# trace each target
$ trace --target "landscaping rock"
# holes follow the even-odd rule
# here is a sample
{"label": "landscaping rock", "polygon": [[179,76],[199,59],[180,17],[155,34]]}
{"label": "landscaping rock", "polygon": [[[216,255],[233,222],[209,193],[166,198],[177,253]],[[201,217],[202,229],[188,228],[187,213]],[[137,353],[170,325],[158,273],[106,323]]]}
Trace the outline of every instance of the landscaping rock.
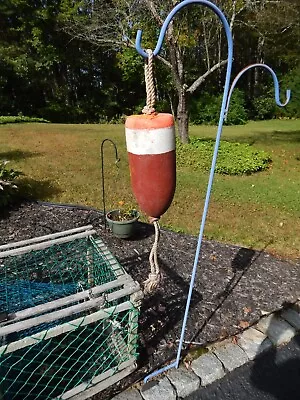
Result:
{"label": "landscaping rock", "polygon": [[199,376],[201,381],[201,386],[205,386],[213,382],[218,379],[221,379],[225,374],[222,364],[218,358],[212,353],[207,353],[192,362],[191,367],[197,376]]}
{"label": "landscaping rock", "polygon": [[175,388],[179,397],[184,398],[188,396],[195,391],[200,387],[200,379],[196,374],[189,370],[183,367],[179,367],[181,368],[169,370],[168,377],[172,384]]}
{"label": "landscaping rock", "polygon": [[295,336],[296,332],[295,328],[294,328],[288,323],[282,319],[273,315],[269,316],[261,319],[255,327],[257,329],[268,336],[271,341],[274,345],[278,346],[282,344],[287,343]]}
{"label": "landscaping rock", "polygon": [[177,398],[176,392],[174,388],[166,376],[161,380],[148,383],[142,388],[141,393],[143,399],[146,400],[176,400]]}
{"label": "landscaping rock", "polygon": [[240,335],[238,337],[238,344],[244,351],[247,355],[250,360],[253,360],[256,356],[272,346],[272,342],[268,339],[266,335],[259,331],[253,328],[249,328]]}
{"label": "landscaping rock", "polygon": [[213,350],[213,352],[223,364],[226,370],[231,371],[249,361],[249,360],[246,353],[244,352],[242,348],[237,345],[233,343],[228,343],[224,345],[222,345],[222,344]]}
{"label": "landscaping rock", "polygon": [[283,310],[281,313],[281,317],[285,320],[291,325],[298,330],[300,330],[300,314],[299,312],[295,310],[290,308],[290,309]]}
{"label": "landscaping rock", "polygon": [[130,389],[121,393],[114,397],[113,398],[112,400],[142,400],[142,397],[137,389]]}

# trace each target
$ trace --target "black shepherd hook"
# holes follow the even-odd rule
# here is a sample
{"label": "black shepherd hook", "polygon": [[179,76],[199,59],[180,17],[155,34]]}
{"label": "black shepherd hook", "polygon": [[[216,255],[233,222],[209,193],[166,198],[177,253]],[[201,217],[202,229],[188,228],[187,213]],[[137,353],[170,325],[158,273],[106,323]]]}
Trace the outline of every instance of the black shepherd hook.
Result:
{"label": "black shepherd hook", "polygon": [[104,153],[103,151],[104,143],[107,141],[112,142],[110,143],[114,146],[115,152],[115,158],[116,158],[115,162],[116,166],[120,160],[120,159],[118,156],[118,152],[116,144],[110,139],[106,138],[108,139],[104,139],[101,144],[101,161],[102,181],[102,200],[103,204],[104,220],[104,224],[105,230],[107,226],[106,221],[106,214],[105,195],[104,175],[104,156],[103,158]]}

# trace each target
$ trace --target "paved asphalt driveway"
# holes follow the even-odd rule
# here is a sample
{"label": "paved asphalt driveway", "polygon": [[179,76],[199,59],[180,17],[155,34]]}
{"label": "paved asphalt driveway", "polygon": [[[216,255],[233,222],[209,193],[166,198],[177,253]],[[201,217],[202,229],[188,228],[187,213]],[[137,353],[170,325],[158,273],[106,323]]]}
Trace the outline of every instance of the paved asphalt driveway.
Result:
{"label": "paved asphalt driveway", "polygon": [[228,374],[222,379],[205,388],[200,389],[187,398],[187,400],[300,400],[300,336],[298,335],[288,344],[280,348],[275,348],[269,351],[254,361],[247,364]]}

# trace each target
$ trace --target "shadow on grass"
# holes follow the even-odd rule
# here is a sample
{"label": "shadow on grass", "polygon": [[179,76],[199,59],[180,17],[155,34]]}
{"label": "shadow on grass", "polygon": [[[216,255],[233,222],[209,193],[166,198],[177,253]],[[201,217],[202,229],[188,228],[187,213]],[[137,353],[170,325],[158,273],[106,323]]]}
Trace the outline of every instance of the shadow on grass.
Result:
{"label": "shadow on grass", "polygon": [[18,150],[9,150],[11,151],[4,152],[0,152],[0,159],[11,161],[18,161],[24,159],[36,157],[40,155],[41,155],[41,153],[35,152],[26,151]]}
{"label": "shadow on grass", "polygon": [[60,193],[61,191],[58,187],[54,186],[52,182],[48,180],[44,181],[39,181],[29,178],[20,178],[17,182],[18,188],[17,192],[11,197],[8,205],[4,208],[0,210],[0,215],[5,218],[9,214],[9,210],[13,208],[14,209],[19,207],[21,203],[29,201],[43,200],[47,199],[52,196]]}
{"label": "shadow on grass", "polygon": [[11,209],[15,209],[19,207],[21,203],[29,201],[44,200],[52,196],[60,193],[61,191],[58,187],[54,186],[52,182],[48,180],[46,181],[39,181],[29,178],[19,178],[16,182],[18,188],[15,194],[12,195],[9,201],[9,204],[3,208],[0,209],[0,217],[5,218],[8,216]]}
{"label": "shadow on grass", "polygon": [[51,180],[40,181],[30,178],[22,178],[18,180],[19,193],[19,197],[24,200],[44,200],[54,195],[61,193],[61,189],[54,185]]}

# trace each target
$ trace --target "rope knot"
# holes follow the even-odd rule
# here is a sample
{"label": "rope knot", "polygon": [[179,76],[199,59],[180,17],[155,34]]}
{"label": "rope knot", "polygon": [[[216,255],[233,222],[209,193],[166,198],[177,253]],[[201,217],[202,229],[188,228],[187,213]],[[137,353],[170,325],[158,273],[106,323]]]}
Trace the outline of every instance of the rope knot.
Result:
{"label": "rope knot", "polygon": [[161,278],[161,277],[160,273],[149,273],[148,278],[144,283],[144,292],[147,294],[149,294],[153,292],[159,285]]}

